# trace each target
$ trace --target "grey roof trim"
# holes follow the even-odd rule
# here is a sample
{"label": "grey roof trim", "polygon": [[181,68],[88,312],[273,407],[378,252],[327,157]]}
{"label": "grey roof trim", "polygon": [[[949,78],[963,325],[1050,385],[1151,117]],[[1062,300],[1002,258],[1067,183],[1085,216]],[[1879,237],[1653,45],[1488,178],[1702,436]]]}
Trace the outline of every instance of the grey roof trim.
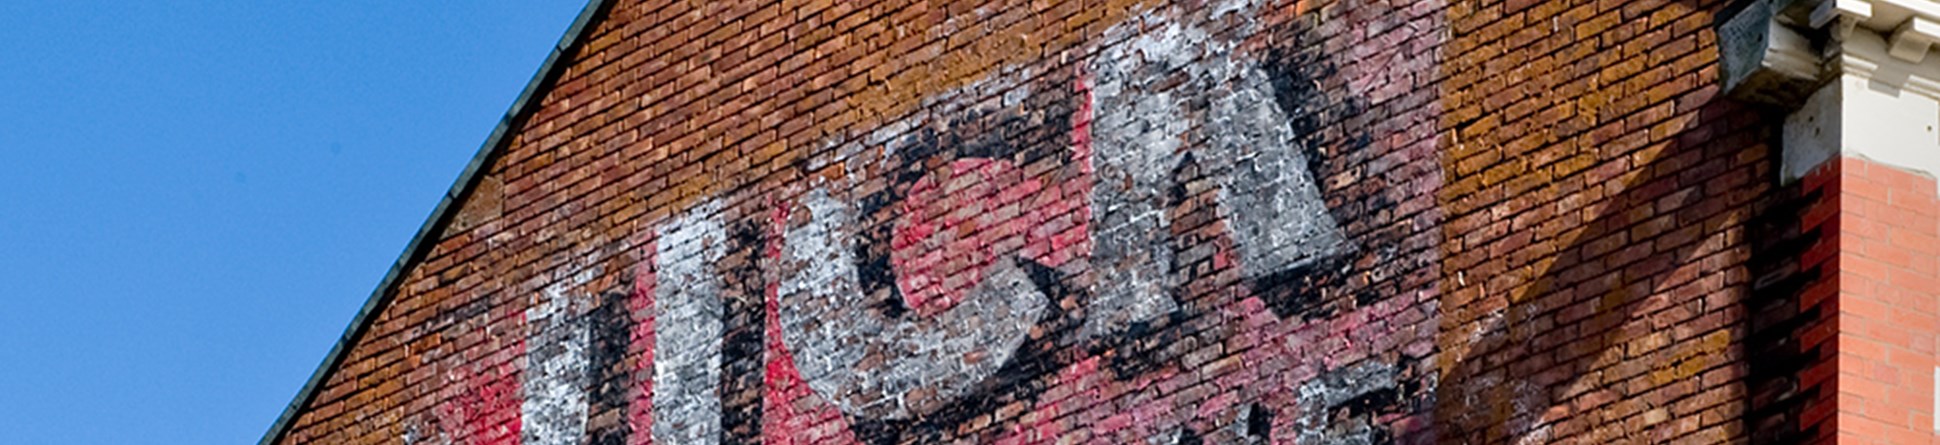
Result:
{"label": "grey roof trim", "polygon": [[614,0],[590,0],[510,108],[410,242],[356,315],[344,333],[296,396],[261,439],[258,445],[272,445],[287,436],[298,412],[315,399],[322,384],[346,358],[351,347],[368,329],[382,308],[388,305],[408,268],[422,260],[436,244],[433,237],[448,225],[459,209],[459,204],[474,189],[494,155],[509,142],[515,128],[540,107],[541,91],[551,88],[565,68],[567,56],[591,29],[590,25],[608,10]]}

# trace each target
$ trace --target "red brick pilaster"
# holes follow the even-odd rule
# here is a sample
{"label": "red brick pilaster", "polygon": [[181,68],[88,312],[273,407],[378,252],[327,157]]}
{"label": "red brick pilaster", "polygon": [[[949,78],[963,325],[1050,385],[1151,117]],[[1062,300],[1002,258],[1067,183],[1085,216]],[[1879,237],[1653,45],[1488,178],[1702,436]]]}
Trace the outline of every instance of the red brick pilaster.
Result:
{"label": "red brick pilaster", "polygon": [[1940,201],[1936,201],[1934,179],[1856,157],[1844,157],[1839,163],[1838,241],[1837,368],[1837,419],[1839,443],[1870,444],[1933,444],[1934,422],[1935,337],[1940,334],[1940,280],[1936,280],[1936,261],[1940,261]]}

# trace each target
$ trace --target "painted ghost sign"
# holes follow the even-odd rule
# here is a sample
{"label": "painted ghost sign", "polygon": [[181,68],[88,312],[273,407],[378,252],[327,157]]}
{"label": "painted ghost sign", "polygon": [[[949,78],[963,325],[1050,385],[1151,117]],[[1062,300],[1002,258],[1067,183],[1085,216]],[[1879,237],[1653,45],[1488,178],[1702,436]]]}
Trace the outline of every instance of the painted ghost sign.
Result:
{"label": "painted ghost sign", "polygon": [[[1435,321],[1431,284],[1396,280],[1435,252],[1400,249],[1386,231],[1410,222],[1371,208],[1405,191],[1346,188],[1355,166],[1378,154],[1327,152],[1323,143],[1369,150],[1369,138],[1338,127],[1322,130],[1318,109],[1355,106],[1314,87],[1330,69],[1325,58],[1282,48],[1311,35],[1301,24],[1261,21],[1261,5],[1237,0],[1149,11],[1105,30],[1101,43],[1078,57],[1025,64],[925,99],[922,107],[862,135],[834,136],[783,185],[704,198],[652,227],[640,249],[639,284],[628,295],[581,302],[562,289],[529,311],[520,435],[526,443],[567,443],[589,438],[607,443],[1043,443],[1083,436],[1100,443],[1375,443],[1431,441],[1423,398],[1436,384],[1428,371]],[[624,320],[623,329],[586,320]]]}
{"label": "painted ghost sign", "polygon": [[654,416],[652,435],[656,443],[718,443],[721,427],[721,397],[719,390],[722,368],[724,323],[723,280],[711,267],[725,255],[725,230],[721,224],[710,219],[719,209],[712,206],[701,206],[668,226],[657,241],[654,299],[656,328],[655,332],[652,403]]}
{"label": "painted ghost sign", "polygon": [[[801,271],[784,279],[780,291],[784,342],[796,355],[796,366],[811,387],[850,414],[897,420],[933,411],[935,407],[956,399],[998,370],[1046,312],[1047,301],[1012,258],[1000,258],[984,266],[970,293],[947,310],[927,317],[908,312],[892,318],[873,305],[857,283],[856,246],[844,232],[853,228],[850,210],[819,187],[804,199],[804,213],[811,222],[789,231],[782,255],[784,264],[792,264]],[[869,359],[884,361],[879,372],[857,373]]]}

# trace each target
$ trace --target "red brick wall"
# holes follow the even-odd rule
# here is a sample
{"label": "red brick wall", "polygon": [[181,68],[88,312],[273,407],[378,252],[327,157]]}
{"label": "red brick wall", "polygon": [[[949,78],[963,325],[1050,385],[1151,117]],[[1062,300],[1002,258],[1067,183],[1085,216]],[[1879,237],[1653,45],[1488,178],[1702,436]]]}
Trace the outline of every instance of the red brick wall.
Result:
{"label": "red brick wall", "polygon": [[1801,234],[1788,210],[1800,187],[1776,188],[1766,122],[1716,92],[1715,1],[1476,1],[704,2],[616,1],[563,63],[563,72],[488,165],[468,198],[346,355],[290,424],[282,443],[1070,443],[1293,443],[1726,442],[1752,438],[1750,410],[1773,406],[1796,426],[1808,405],[1754,402],[1748,381],[1797,382],[1765,376],[1745,352],[1759,331],[1790,340],[1809,326],[1753,324],[1755,224],[1767,220]]}
{"label": "red brick wall", "polygon": [[1860,158],[1846,157],[1823,164],[1818,174],[1838,177],[1838,249],[1837,420],[1840,443],[1893,444],[1931,443],[1934,435],[1934,407],[1935,333],[1940,331],[1940,304],[1935,262],[1940,256],[1940,202],[1936,202],[1934,179]]}
{"label": "red brick wall", "polygon": [[1722,2],[1648,0],[1644,1],[1453,2],[1448,12],[1454,37],[1445,51],[1446,100],[1444,168],[1450,179],[1439,195],[1445,208],[1441,356],[1443,373],[1437,417],[1441,440],[1448,443],[1573,442],[1719,443],[1745,439],[1745,300],[1750,282],[1745,264],[1751,251],[1745,226],[1773,185],[1771,152],[1763,143],[1770,131],[1751,110],[1721,100],[1716,84],[1718,56],[1712,14]]}
{"label": "red brick wall", "polygon": [[1770,204],[1761,209],[1750,226],[1753,255],[1747,266],[1755,279],[1746,305],[1750,320],[1746,345],[1748,372],[1746,377],[1748,414],[1746,420],[1754,443],[1823,443],[1836,436],[1837,430],[1832,418],[1837,406],[1838,343],[1832,340],[1838,332],[1840,184],[1837,163],[1832,163],[1780,190]]}

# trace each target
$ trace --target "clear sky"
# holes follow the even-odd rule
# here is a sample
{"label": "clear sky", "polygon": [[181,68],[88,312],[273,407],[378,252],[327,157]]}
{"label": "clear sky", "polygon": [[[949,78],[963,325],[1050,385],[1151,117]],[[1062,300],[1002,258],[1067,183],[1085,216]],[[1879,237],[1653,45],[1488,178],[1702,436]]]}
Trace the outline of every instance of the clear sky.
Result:
{"label": "clear sky", "polygon": [[253,444],[288,403],[579,11],[585,0],[334,1],[189,0],[176,1],[0,0],[0,444]]}

